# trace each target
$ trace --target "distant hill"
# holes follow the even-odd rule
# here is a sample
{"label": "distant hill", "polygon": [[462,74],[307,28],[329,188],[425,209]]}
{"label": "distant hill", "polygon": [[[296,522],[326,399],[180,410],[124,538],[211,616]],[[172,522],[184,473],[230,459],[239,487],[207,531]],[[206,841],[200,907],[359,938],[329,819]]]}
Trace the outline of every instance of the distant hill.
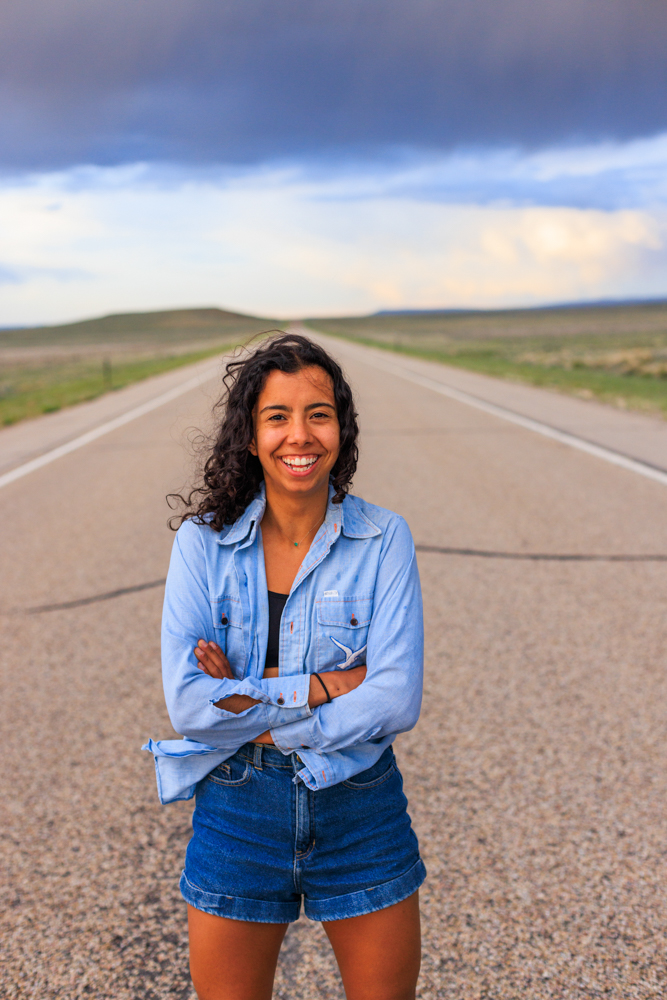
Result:
{"label": "distant hill", "polygon": [[214,308],[196,308],[147,312],[114,314],[68,324],[0,330],[0,348],[19,348],[56,346],[80,348],[89,345],[109,344],[114,345],[161,345],[210,342],[247,337],[278,326],[276,320],[246,315]]}
{"label": "distant hill", "polygon": [[590,337],[607,339],[615,337],[624,346],[634,343],[652,343],[651,337],[664,337],[667,333],[667,300],[653,300],[641,302],[591,303],[517,309],[479,310],[422,310],[384,311],[375,315],[309,319],[305,322],[314,329],[396,345],[402,339],[424,349],[435,349],[436,344],[515,338]]}
{"label": "distant hill", "polygon": [[497,313],[533,313],[548,311],[571,310],[635,308],[657,308],[664,309],[667,305],[667,299],[645,299],[579,301],[501,310],[495,309],[467,309],[463,308],[435,309],[405,309],[379,310],[372,314],[373,317],[398,317],[407,316],[442,317],[468,315],[482,316]]}

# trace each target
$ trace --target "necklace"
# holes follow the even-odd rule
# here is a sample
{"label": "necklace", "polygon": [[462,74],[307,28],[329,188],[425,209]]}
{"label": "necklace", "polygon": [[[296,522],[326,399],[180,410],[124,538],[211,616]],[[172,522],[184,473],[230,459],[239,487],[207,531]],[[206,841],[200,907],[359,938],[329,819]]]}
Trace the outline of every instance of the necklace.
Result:
{"label": "necklace", "polygon": [[318,527],[322,522],[322,520],[318,518],[318,519],[311,527],[301,540],[297,542],[291,542],[295,547],[299,547],[303,542],[308,537],[315,527]]}

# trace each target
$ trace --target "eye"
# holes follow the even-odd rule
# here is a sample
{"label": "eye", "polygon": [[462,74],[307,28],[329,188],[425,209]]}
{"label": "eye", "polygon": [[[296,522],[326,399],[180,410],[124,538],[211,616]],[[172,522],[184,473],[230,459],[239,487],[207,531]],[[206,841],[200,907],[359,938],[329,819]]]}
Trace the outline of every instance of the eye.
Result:
{"label": "eye", "polygon": [[312,416],[316,418],[329,417],[332,415],[329,412],[325,411],[317,411],[312,414]]}
{"label": "eye", "polygon": [[272,415],[268,418],[269,422],[275,422],[282,421],[285,419],[284,415],[280,414],[281,413],[277,413]]}

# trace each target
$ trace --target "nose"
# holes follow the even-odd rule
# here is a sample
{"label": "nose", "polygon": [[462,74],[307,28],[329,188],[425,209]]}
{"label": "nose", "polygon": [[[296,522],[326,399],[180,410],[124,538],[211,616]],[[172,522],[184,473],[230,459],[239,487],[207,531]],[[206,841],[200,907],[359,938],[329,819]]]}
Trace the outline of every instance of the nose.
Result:
{"label": "nose", "polygon": [[305,415],[301,414],[295,414],[291,424],[289,438],[290,443],[302,447],[310,440],[308,423]]}

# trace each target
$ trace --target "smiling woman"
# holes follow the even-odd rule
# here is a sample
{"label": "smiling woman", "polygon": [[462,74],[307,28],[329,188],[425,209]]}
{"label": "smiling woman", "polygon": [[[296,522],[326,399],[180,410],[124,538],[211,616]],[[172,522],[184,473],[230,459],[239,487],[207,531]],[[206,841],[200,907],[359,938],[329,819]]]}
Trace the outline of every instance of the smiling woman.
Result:
{"label": "smiling woman", "polygon": [[420,963],[419,887],[425,876],[392,748],[396,735],[416,725],[421,700],[423,653],[421,594],[412,539],[403,518],[347,494],[357,463],[357,422],[352,394],[339,366],[321,347],[303,336],[282,334],[228,365],[220,428],[200,486],[186,498],[167,579],[163,624],[163,675],[167,704],[174,727],[185,739],[153,743],[161,801],[197,797],[180,890],[188,906],[192,978],[200,1000],[269,1000],[282,938],[304,902],[306,915],[323,923],[339,964],[347,996],[353,1000],[413,1000]]}

